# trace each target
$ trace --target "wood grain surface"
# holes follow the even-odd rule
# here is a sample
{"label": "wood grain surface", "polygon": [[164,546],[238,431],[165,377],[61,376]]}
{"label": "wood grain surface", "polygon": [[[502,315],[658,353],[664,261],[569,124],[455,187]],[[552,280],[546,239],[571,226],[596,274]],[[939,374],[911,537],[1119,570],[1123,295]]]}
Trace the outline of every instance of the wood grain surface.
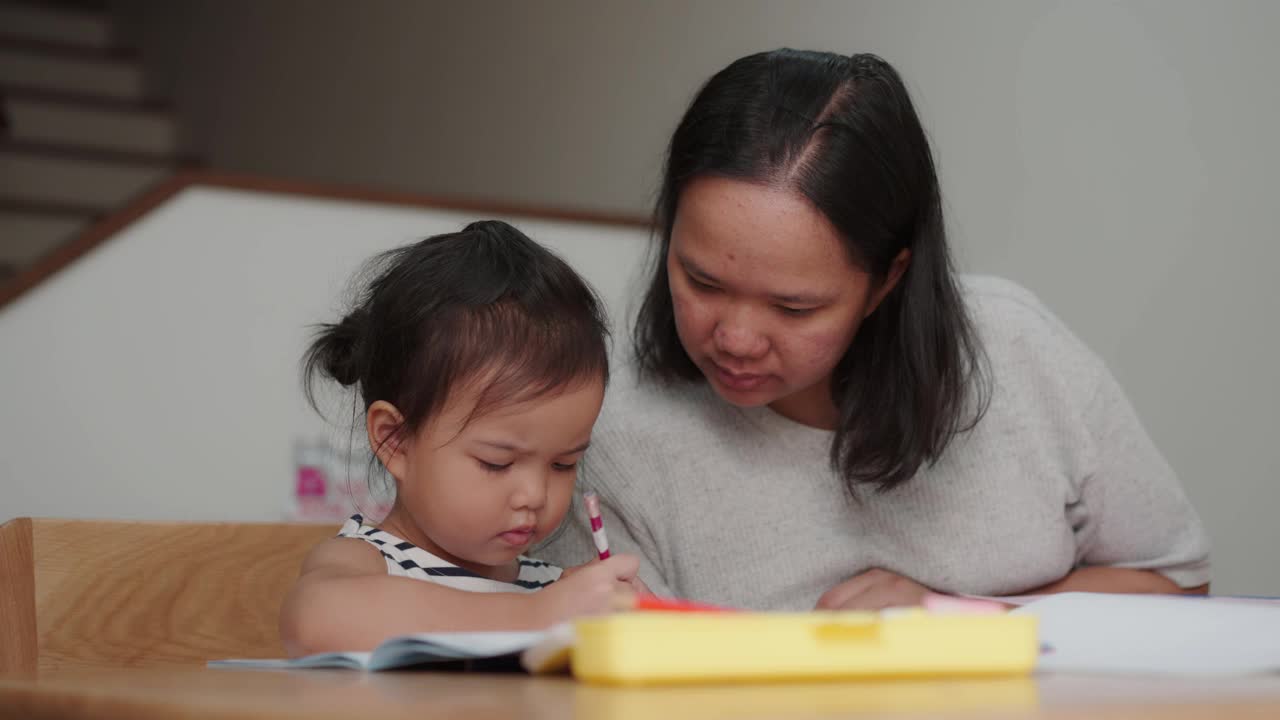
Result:
{"label": "wood grain surface", "polygon": [[[3,626],[7,635],[11,624],[22,638],[31,638],[31,612],[23,615],[26,595],[34,609],[35,656],[25,639],[0,653],[0,672],[28,672],[35,669],[201,666],[209,660],[230,657],[283,657],[277,630],[278,606],[297,575],[303,557],[315,544],[337,531],[330,525],[230,523],[168,523],[39,519],[19,519],[3,526],[0,568],[5,580],[0,590],[0,607],[6,608]],[[29,571],[19,567],[29,551]],[[28,571],[32,582],[25,587],[21,584]],[[8,607],[18,608],[11,621]]]}

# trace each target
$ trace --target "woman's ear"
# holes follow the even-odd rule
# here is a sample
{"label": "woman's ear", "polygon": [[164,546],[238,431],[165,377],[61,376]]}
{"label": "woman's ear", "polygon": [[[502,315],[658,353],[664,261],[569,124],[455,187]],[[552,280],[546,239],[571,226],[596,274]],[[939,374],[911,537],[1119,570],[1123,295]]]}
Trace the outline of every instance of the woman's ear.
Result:
{"label": "woman's ear", "polygon": [[885,278],[873,292],[864,314],[864,318],[870,315],[896,286],[909,266],[911,259],[911,251],[905,247],[895,257]]}
{"label": "woman's ear", "polygon": [[403,434],[404,418],[395,406],[385,401],[380,400],[374,402],[366,412],[366,421],[368,437],[373,452],[388,472],[399,484],[407,474],[407,449]]}

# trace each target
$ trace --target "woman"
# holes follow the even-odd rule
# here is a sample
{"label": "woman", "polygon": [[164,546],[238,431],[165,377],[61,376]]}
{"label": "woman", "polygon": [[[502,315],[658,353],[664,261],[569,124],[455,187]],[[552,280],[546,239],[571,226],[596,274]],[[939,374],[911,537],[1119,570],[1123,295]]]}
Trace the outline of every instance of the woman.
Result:
{"label": "woman", "polygon": [[[1026,290],[997,279],[956,278],[946,243],[937,178],[926,137],[899,75],[879,57],[780,50],[741,58],[714,76],[694,99],[671,140],[656,217],[661,248],[635,329],[633,362],[611,386],[581,477],[601,495],[609,537],[616,548],[643,556],[642,578],[655,592],[759,609],[875,608],[915,604],[925,592],[1004,594],[1065,591],[1206,592],[1209,548],[1198,517],[1106,367]],[[591,549],[583,523],[567,523],[544,551],[555,562],[580,561]]]}

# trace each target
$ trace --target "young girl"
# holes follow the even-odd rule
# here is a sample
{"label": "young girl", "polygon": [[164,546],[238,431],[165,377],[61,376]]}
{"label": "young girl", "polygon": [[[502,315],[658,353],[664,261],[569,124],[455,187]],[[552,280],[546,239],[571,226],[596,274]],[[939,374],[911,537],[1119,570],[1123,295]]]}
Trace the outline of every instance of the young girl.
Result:
{"label": "young girl", "polygon": [[616,591],[634,578],[639,560],[622,554],[563,575],[559,568],[521,555],[557,528],[570,505],[578,463],[587,448],[608,375],[605,325],[596,296],[566,263],[506,223],[487,221],[382,254],[370,265],[372,279],[352,311],[337,324],[324,326],[305,355],[304,377],[310,400],[318,374],[354,389],[363,401],[368,439],[376,457],[396,483],[396,502],[386,518],[375,526],[354,515],[335,537],[312,550],[281,610],[281,637],[289,654],[368,649],[390,636],[411,632],[541,628],[577,615],[607,611]]}

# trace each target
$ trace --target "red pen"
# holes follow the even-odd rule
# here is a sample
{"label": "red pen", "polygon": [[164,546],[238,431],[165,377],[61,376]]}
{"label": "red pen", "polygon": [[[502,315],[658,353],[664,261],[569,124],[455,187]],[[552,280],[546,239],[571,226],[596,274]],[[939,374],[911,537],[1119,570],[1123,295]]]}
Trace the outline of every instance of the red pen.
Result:
{"label": "red pen", "polygon": [[604,560],[611,556],[606,535],[603,526],[598,497],[594,491],[588,491],[583,494],[584,503],[587,509],[593,540],[597,550],[599,559]]}
{"label": "red pen", "polygon": [[645,611],[692,612],[735,612],[736,609],[688,600],[665,598],[650,594],[637,594],[633,597],[631,607],[626,609]]}

